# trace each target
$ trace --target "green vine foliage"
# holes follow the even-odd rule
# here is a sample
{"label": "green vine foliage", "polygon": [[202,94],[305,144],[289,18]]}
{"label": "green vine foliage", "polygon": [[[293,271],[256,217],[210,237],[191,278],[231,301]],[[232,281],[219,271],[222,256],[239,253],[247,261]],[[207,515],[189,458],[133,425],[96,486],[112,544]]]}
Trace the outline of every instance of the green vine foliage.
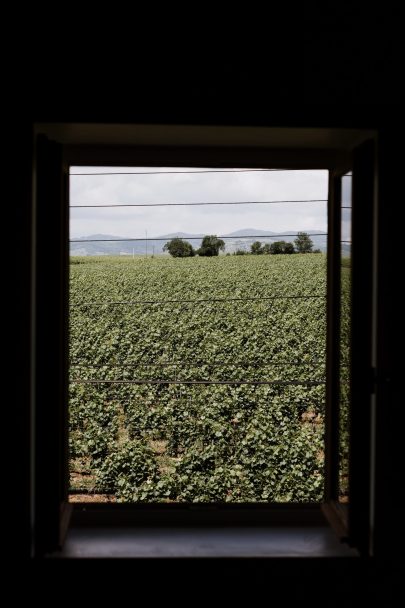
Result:
{"label": "green vine foliage", "polygon": [[[84,258],[71,266],[70,321],[70,462],[72,490],[84,487],[114,495],[119,501],[168,502],[301,502],[322,500],[324,479],[324,435],[326,300],[326,258],[322,253],[290,256],[225,256],[176,259],[156,256],[152,259]],[[263,384],[219,384],[225,382],[301,380],[301,385]],[[102,383],[117,380],[121,381],[142,380],[144,384]],[[180,383],[205,380],[220,382],[212,385]],[[284,298],[298,295],[322,296],[309,298]],[[126,302],[130,304],[110,305],[105,302]],[[314,380],[322,383],[317,385],[304,384]],[[90,380],[98,380],[99,384],[85,384]]]}
{"label": "green vine foliage", "polygon": [[153,450],[143,443],[135,440],[126,442],[120,446],[113,449],[111,453],[107,456],[98,469],[97,474],[96,489],[100,491],[115,494],[120,498],[126,500],[137,500],[144,501],[150,498],[151,489],[156,484],[159,479],[159,471]]}

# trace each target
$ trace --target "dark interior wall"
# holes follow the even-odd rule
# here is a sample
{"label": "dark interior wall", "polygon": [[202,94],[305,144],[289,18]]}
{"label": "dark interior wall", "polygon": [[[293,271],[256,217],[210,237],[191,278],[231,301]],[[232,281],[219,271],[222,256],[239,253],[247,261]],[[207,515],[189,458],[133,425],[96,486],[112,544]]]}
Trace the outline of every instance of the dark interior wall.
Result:
{"label": "dark interior wall", "polygon": [[378,312],[377,359],[379,372],[376,387],[377,403],[376,484],[375,501],[376,535],[375,541],[376,552],[387,555],[391,553],[399,557],[404,555],[405,528],[403,524],[404,508],[401,495],[404,479],[403,452],[403,427],[400,422],[404,404],[403,381],[405,370],[405,356],[403,347],[404,329],[404,307],[398,289],[405,274],[402,230],[404,214],[402,204],[404,186],[403,181],[403,158],[400,152],[404,136],[404,129],[399,120],[397,124],[381,129],[379,151],[379,186],[380,206],[377,220],[378,240]]}
{"label": "dark interior wall", "polygon": [[[274,568],[271,562],[234,562],[181,564],[195,583],[204,571],[228,585],[242,575],[256,587],[291,585],[291,572],[295,577],[296,589],[309,598],[308,580],[322,579],[341,604],[353,593],[368,590],[371,598],[377,590],[388,597],[400,580],[399,559],[403,552],[398,521],[402,520],[397,500],[403,474],[401,447],[403,442],[401,427],[397,423],[402,396],[398,389],[403,360],[398,343],[399,329],[403,326],[401,304],[397,294],[399,277],[404,275],[399,263],[402,255],[398,220],[403,192],[401,163],[398,144],[403,130],[399,103],[400,59],[398,37],[394,35],[386,46],[381,44],[381,30],[369,30],[366,47],[358,41],[352,45],[344,30],[332,27],[307,39],[293,62],[272,59],[271,53],[255,60],[202,63],[198,65],[160,64],[151,59],[138,62],[136,74],[129,61],[103,62],[103,55],[89,64],[84,61],[61,62],[56,70],[45,53],[27,59],[17,84],[26,101],[14,130],[18,176],[15,182],[15,220],[19,235],[17,276],[13,288],[16,294],[14,356],[17,362],[14,400],[18,427],[21,431],[19,469],[19,495],[23,497],[15,529],[17,537],[12,546],[19,556],[29,556],[30,434],[29,405],[30,383],[30,310],[32,243],[31,187],[32,171],[32,124],[37,121],[72,121],[290,126],[370,127],[378,129],[380,141],[380,171],[379,182],[382,204],[379,217],[379,238],[381,274],[379,297],[381,326],[379,355],[386,374],[379,387],[381,403],[378,413],[378,477],[376,487],[376,517],[383,531],[376,539],[376,545],[385,556],[376,562],[352,566],[332,561],[299,566],[287,562]],[[159,570],[164,581],[174,566],[138,564],[138,571],[152,578]]]}

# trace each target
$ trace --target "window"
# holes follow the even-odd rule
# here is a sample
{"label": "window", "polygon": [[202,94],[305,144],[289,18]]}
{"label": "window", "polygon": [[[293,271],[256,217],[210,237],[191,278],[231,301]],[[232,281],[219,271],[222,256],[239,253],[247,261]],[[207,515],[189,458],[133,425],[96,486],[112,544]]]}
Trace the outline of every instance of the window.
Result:
{"label": "window", "polygon": [[338,501],[344,504],[349,501],[349,437],[350,429],[349,420],[350,398],[350,354],[351,294],[352,290],[351,279],[351,236],[352,176],[350,172],[341,177],[341,258],[340,281],[341,300],[340,321],[340,358],[339,362],[340,374],[339,409],[339,484]]}
{"label": "window", "polygon": [[[37,132],[47,134],[51,141],[42,136],[37,139],[37,223],[38,227],[37,286],[41,293],[50,295],[45,306],[43,296],[37,314],[37,335],[45,336],[44,328],[56,328],[36,345],[36,465],[35,536],[36,552],[45,552],[58,545],[63,528],[68,524],[72,506],[67,503],[68,490],[67,409],[68,396],[67,327],[68,310],[67,291],[68,267],[68,169],[70,165],[257,167],[326,169],[330,171],[329,202],[328,287],[327,394],[326,429],[326,476],[325,503],[322,508],[299,505],[270,507],[266,505],[226,505],[214,511],[207,509],[195,510],[176,505],[162,511],[167,505],[137,505],[122,509],[117,505],[97,505],[93,508],[75,510],[73,521],[114,522],[121,520],[142,522],[187,521],[196,523],[263,522],[267,523],[323,521],[322,511],[343,536],[367,553],[369,544],[370,517],[362,517],[369,507],[368,485],[362,479],[369,466],[370,453],[359,438],[360,423],[364,429],[364,411],[356,409],[359,402],[368,403],[371,385],[363,380],[369,373],[369,351],[360,339],[371,332],[370,290],[372,270],[369,252],[372,235],[373,182],[373,143],[366,143],[373,136],[368,132],[345,132],[340,130],[327,134],[319,130],[303,130],[299,134],[293,130],[249,129],[230,133],[226,129],[174,128],[151,127],[127,128],[105,125],[96,137],[97,127],[89,128],[38,125]],[[352,351],[351,362],[350,460],[348,517],[338,510],[339,432],[339,403],[340,367],[339,363],[340,275],[340,229],[341,215],[339,191],[341,175],[353,170],[353,271],[351,342]],[[360,217],[366,238],[357,248]],[[48,264],[47,253],[53,244],[52,263]],[[48,226],[58,227],[49,240]],[[41,238],[47,236],[48,249],[41,246]],[[364,278],[360,289],[356,278],[360,275]],[[159,146],[149,144],[158,135]],[[61,205],[53,204],[59,197]],[[233,148],[225,147],[230,140]]]}
{"label": "window", "polygon": [[328,172],[261,168],[119,167],[78,167],[70,168],[70,404],[70,473],[72,502],[255,503],[322,502],[324,488],[324,436],[326,341],[326,269]]}

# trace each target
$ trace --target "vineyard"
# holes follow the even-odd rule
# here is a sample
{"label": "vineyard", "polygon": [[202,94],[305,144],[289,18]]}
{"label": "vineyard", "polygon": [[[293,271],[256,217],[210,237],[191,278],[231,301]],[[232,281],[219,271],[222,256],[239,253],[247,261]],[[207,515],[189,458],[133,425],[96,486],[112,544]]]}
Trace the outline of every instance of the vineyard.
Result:
{"label": "vineyard", "polygon": [[320,501],[323,493],[326,319],[326,257],[322,254],[302,255],[223,256],[208,258],[130,258],[106,257],[71,258],[70,273],[70,366],[69,425],[71,494],[105,495],[120,502],[193,502]]}

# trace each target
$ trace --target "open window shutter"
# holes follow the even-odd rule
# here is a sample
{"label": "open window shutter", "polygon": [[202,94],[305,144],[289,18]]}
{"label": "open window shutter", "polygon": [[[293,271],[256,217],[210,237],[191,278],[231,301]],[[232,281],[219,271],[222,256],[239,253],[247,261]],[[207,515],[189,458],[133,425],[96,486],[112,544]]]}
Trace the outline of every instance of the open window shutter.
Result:
{"label": "open window shutter", "polygon": [[58,548],[69,509],[67,501],[68,491],[68,435],[67,422],[68,372],[67,361],[68,321],[68,233],[67,176],[63,173],[62,146],[40,135],[36,140],[35,193],[35,207],[34,214],[36,242],[34,246],[33,275],[35,309],[34,314],[34,426],[34,473],[35,477],[34,516],[34,544],[36,556],[42,556]]}
{"label": "open window shutter", "polygon": [[[324,513],[342,540],[346,540],[364,555],[369,555],[371,529],[370,512],[371,446],[371,405],[374,381],[372,357],[373,258],[375,165],[375,143],[368,140],[353,151],[352,168],[351,174],[341,171],[331,172],[329,190],[328,292],[328,334],[326,434],[326,479]],[[340,433],[348,429],[349,443],[348,504],[341,502],[340,474],[347,474],[341,460]],[[342,408],[348,408],[348,423]],[[351,194],[346,188],[351,181]]]}
{"label": "open window shutter", "polygon": [[352,220],[352,296],[351,371],[350,462],[349,480],[350,494],[349,519],[349,533],[351,544],[357,547],[362,554],[369,555],[371,538],[370,487],[372,471],[371,466],[371,419],[372,397],[374,390],[373,346],[372,342],[373,330],[373,282],[374,278],[373,265],[375,177],[375,145],[373,141],[367,141],[354,150],[353,161]]}
{"label": "open window shutter", "polygon": [[329,180],[328,207],[328,240],[327,263],[327,383],[325,423],[325,493],[323,511],[339,538],[347,540],[348,536],[347,509],[338,503],[339,487],[339,429],[340,385],[340,333],[341,293],[341,210],[342,188],[342,171],[330,171]]}

